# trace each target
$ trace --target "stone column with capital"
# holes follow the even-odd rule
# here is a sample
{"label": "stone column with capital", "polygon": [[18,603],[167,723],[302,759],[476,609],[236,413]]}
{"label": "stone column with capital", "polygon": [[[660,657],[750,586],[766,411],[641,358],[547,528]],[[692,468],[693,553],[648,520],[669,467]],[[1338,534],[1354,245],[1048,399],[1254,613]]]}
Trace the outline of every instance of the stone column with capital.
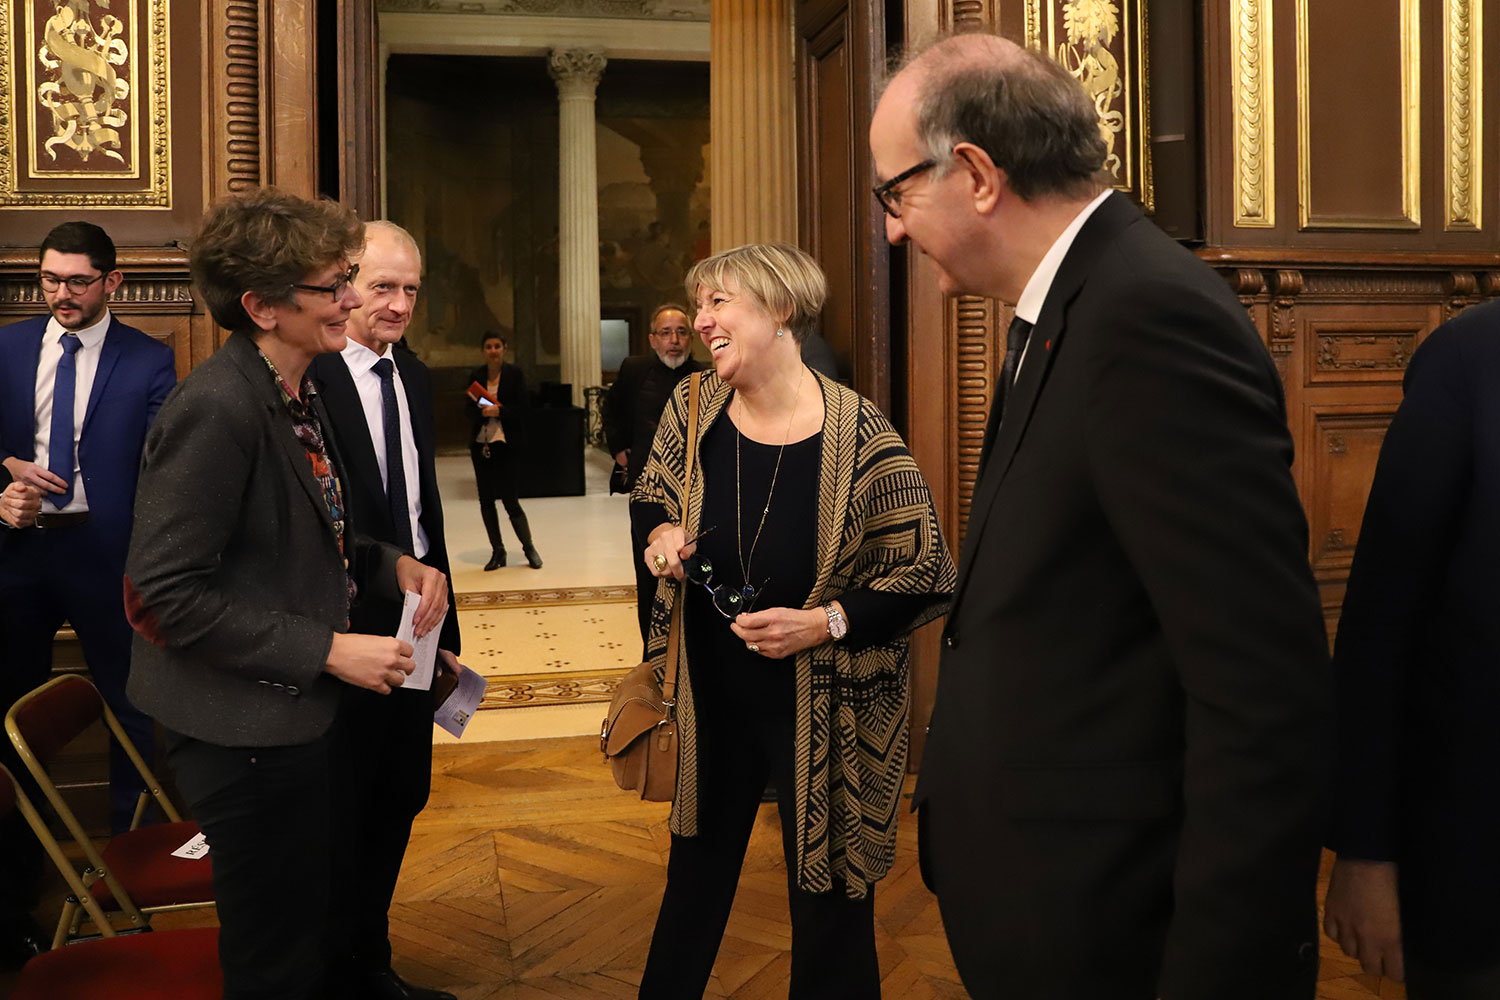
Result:
{"label": "stone column with capital", "polygon": [[712,248],[715,252],[750,242],[797,242],[797,228],[794,81],[795,71],[791,0],[710,0],[710,117],[712,137],[710,159]]}
{"label": "stone column with capital", "polygon": [[559,99],[559,298],[561,379],[572,384],[573,405],[584,406],[584,388],[597,384],[601,377],[601,353],[595,98],[597,85],[607,61],[598,49],[552,50],[547,65],[557,86]]}

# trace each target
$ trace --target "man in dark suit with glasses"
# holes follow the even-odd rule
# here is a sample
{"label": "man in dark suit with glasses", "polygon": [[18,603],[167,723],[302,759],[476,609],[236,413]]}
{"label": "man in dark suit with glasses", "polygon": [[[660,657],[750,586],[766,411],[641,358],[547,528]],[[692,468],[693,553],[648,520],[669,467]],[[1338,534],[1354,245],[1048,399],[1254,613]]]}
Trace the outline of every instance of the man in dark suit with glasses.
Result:
{"label": "man in dark suit with glasses", "polygon": [[[112,240],[99,226],[76,220],[54,227],[40,246],[39,282],[49,313],[0,328],[0,478],[0,630],[7,648],[0,671],[0,711],[48,678],[55,636],[66,619],[76,633],[94,680],[137,748],[150,761],[154,741],[152,721],[125,697],[132,633],[124,611],[122,584],[140,458],[147,429],[177,379],[172,348],[115,318],[106,302],[123,282]],[[27,929],[23,918],[41,862],[29,830],[0,831],[0,964],[5,963],[4,949]],[[110,821],[117,832],[129,825],[142,784],[121,750],[110,748]],[[21,775],[6,743],[0,755]]]}

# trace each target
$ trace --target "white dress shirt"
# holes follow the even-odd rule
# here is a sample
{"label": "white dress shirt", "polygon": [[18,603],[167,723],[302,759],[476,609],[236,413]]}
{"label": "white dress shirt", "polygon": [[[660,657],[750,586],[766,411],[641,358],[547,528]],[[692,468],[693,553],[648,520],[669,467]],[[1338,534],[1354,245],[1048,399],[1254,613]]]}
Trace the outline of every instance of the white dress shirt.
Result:
{"label": "white dress shirt", "polygon": [[[1113,188],[1107,188],[1083,208],[1057,238],[1039,263],[1023,290],[1015,308],[1015,315],[1035,326],[1060,266],[1085,222],[1112,192]],[[1016,367],[1017,379],[1029,349],[1030,343],[1029,338]]]}
{"label": "white dress shirt", "polygon": [[[387,345],[383,354],[378,354],[349,337],[340,355],[348,368],[361,401],[380,474],[382,489],[387,489],[388,475],[380,376],[372,369],[383,356],[395,361],[391,348]],[[394,367],[393,384],[397,403],[408,509],[415,556],[420,559],[429,551],[429,540],[420,523],[421,505],[418,452],[415,443],[409,406],[399,367]]]}
{"label": "white dress shirt", "polygon": [[[74,333],[82,344],[74,354],[75,378],[73,409],[74,444],[73,449],[73,478],[74,490],[71,501],[63,508],[53,508],[50,503],[44,504],[43,511],[80,512],[89,510],[82,471],[78,459],[78,445],[104,342],[112,317],[107,307],[96,324]],[[50,436],[56,373],[63,351],[60,338],[68,331],[53,317],[48,320],[42,339],[37,368],[35,388],[35,462],[45,469],[50,463]],[[44,494],[43,500],[56,494]]]}

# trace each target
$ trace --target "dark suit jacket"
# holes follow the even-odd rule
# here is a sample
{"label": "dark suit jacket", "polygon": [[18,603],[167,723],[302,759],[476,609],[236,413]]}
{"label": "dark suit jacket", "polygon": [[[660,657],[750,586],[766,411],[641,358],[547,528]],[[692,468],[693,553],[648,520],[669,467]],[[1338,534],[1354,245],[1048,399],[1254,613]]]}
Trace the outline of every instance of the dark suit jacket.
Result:
{"label": "dark suit jacket", "polygon": [[[399,599],[394,567],[400,551],[360,535],[347,512],[344,556],[320,489],[267,368],[250,336],[235,332],[215,354],[189,374],[167,400],[146,440],[127,566],[127,609],[137,630],[128,693],[133,703],[174,731],[222,746],[275,746],[308,743],[324,733],[334,718],[342,684],[323,671],[335,632],[347,631],[348,594],[344,557],[362,592]],[[330,422],[319,401],[313,403],[326,430]]]}
{"label": "dark suit jacket", "polygon": [[[1306,524],[1289,469],[1292,451],[1277,372],[1241,306],[1219,278],[1115,193],[1086,222],[1057,272],[1034,330],[1003,422],[991,437],[972,505],[916,801],[925,803],[923,847],[955,954],[979,949],[1015,974],[1003,984],[1017,996],[1117,996],[1115,981],[1156,979],[1163,1000],[1312,997],[1317,963],[1314,891],[1330,743],[1332,682],[1317,591],[1308,565]],[[1027,978],[1066,968],[1079,987]],[[1000,982],[967,983],[976,996],[999,995]]]}
{"label": "dark suit jacket", "polygon": [[[364,535],[395,545],[396,536],[379,471],[374,443],[357,389],[342,356],[333,352],[314,359],[309,369],[331,420],[331,427],[343,464],[346,505]],[[424,562],[450,574],[445,542],[443,514],[435,470],[435,438],[432,391],[428,369],[411,350],[398,346],[391,351],[405,389],[419,461],[421,523],[430,544]],[[351,631],[372,634],[394,635],[400,625],[401,603],[384,601],[362,594],[351,610]],[[439,646],[457,655],[460,651],[459,630],[450,576],[449,585],[449,612],[439,635]]]}
{"label": "dark suit jacket", "polygon": [[1431,964],[1463,969],[1500,962],[1500,918],[1494,905],[1500,878],[1500,795],[1494,788],[1500,765],[1500,515],[1500,301],[1473,307],[1434,331],[1415,353],[1405,374],[1405,397],[1385,436],[1351,570],[1336,645],[1340,719],[1339,778],[1329,845],[1344,857],[1398,861],[1404,946]]}
{"label": "dark suit jacket", "polygon": [[[497,402],[502,406],[500,416],[507,443],[513,446],[517,446],[523,433],[526,415],[529,405],[524,373],[518,365],[503,362]],[[485,419],[479,406],[465,396],[466,409],[471,425],[470,443],[474,441]],[[464,388],[475,382],[485,386],[487,378],[487,366],[481,365],[470,371]]]}
{"label": "dark suit jacket", "polygon": [[[103,342],[79,440],[79,464],[96,537],[110,546],[110,555],[123,567],[130,531],[140,457],[147,430],[176,381],[174,353],[168,346],[113,317]],[[49,316],[41,316],[0,328],[0,459],[17,456],[29,461],[35,458],[35,383],[42,339]]]}
{"label": "dark suit jacket", "polygon": [[673,390],[686,376],[706,368],[703,363],[690,356],[676,369],[671,369],[654,353],[624,358],[615,381],[605,395],[602,416],[604,434],[611,456],[630,448],[631,454],[623,487],[626,492],[631,489],[645,464],[664,408]]}

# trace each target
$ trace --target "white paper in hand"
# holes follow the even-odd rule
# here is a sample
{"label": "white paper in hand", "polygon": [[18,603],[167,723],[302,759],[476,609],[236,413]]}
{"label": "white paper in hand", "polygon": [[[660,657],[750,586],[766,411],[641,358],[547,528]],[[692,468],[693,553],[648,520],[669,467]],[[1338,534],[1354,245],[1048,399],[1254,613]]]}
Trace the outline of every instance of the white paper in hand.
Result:
{"label": "white paper in hand", "polygon": [[406,689],[427,691],[431,688],[436,654],[439,629],[435,629],[419,639],[414,636],[413,620],[421,597],[417,593],[408,591],[405,595],[401,619],[396,638],[413,646],[414,669],[401,686]]}
{"label": "white paper in hand", "polygon": [[482,699],[486,689],[485,679],[480,674],[460,664],[461,672],[455,688],[434,714],[434,723],[457,738],[461,737]]}

